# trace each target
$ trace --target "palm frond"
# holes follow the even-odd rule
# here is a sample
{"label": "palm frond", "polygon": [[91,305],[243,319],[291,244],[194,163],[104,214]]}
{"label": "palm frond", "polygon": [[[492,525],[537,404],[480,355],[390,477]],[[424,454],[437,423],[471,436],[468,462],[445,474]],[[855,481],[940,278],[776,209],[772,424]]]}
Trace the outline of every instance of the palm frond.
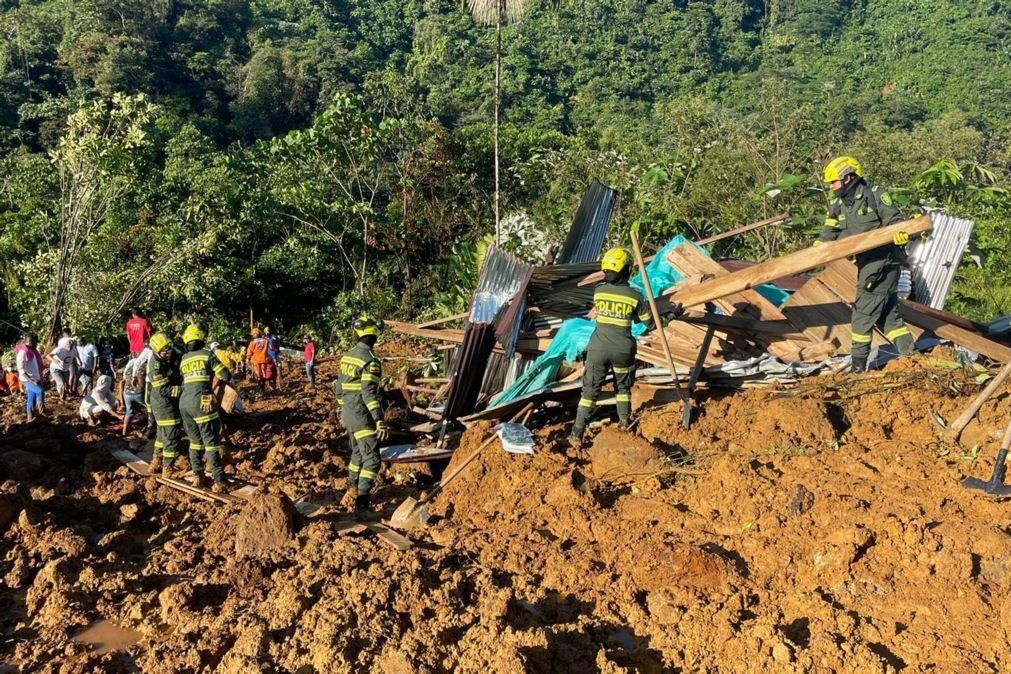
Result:
{"label": "palm frond", "polygon": [[505,23],[517,21],[522,18],[529,0],[467,0],[468,9],[477,22],[486,25],[495,25],[499,14],[501,11],[501,20]]}

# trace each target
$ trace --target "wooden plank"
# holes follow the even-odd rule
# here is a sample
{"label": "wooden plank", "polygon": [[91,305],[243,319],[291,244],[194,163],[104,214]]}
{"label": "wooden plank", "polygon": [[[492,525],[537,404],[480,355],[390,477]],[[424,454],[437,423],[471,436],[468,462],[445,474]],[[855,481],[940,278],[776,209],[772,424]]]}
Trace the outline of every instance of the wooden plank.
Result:
{"label": "wooden plank", "polygon": [[465,312],[451,316],[424,322],[417,325],[418,328],[429,328],[451,322],[465,319],[469,316],[469,312]]}
{"label": "wooden plank", "polygon": [[986,356],[995,361],[1003,363],[1011,362],[1011,348],[998,343],[979,334],[941,320],[918,310],[904,302],[900,302],[899,310],[902,317],[908,324],[931,331],[940,338],[946,339],[966,348]]}
{"label": "wooden plank", "polygon": [[692,288],[685,288],[670,296],[671,301],[679,302],[687,307],[695,306],[746,290],[752,289],[777,278],[805,272],[833,261],[890,244],[894,235],[903,231],[913,236],[930,230],[932,226],[929,216],[920,217],[833,242],[805,249],[758,264],[753,267],[708,281]]}
{"label": "wooden plank", "polygon": [[[858,269],[853,261],[842,259],[828,264],[818,276],[819,280],[837,296],[850,306],[855,302],[858,277]],[[879,330],[875,328],[872,345],[879,346],[890,343]],[[915,340],[919,338],[923,332],[922,328],[912,325],[907,325]],[[839,325],[840,329],[851,332],[851,313],[845,323]],[[849,345],[849,337],[844,343]]]}
{"label": "wooden plank", "polygon": [[789,217],[789,213],[782,213],[777,215],[740,227],[697,241],[697,245],[707,245],[723,239],[749,232],[760,228],[785,222]]}
{"label": "wooden plank", "polygon": [[811,342],[834,342],[838,344],[842,353],[848,352],[850,341],[851,308],[816,276],[811,279],[790,297],[783,307],[783,312],[789,321],[802,331]]}
{"label": "wooden plank", "polygon": [[[229,504],[241,503],[259,490],[256,485],[245,484],[225,494],[215,494],[210,490],[197,487],[181,479],[158,476],[155,481],[164,485],[205,500]],[[150,464],[129,450],[109,447],[108,449],[115,458],[123,463],[133,472],[146,477],[150,476]]]}
{"label": "wooden plank", "polygon": [[[785,320],[786,316],[771,302],[754,289],[746,289],[712,300],[720,309],[730,316],[769,321]],[[665,258],[676,270],[686,276],[700,273],[711,277],[715,280],[727,277],[732,274],[692,243],[686,243],[669,250]],[[791,340],[774,340],[763,334],[756,340],[772,354],[784,360],[794,360],[798,358],[798,345],[790,343]]]}
{"label": "wooden plank", "polygon": [[405,551],[412,547],[411,541],[405,537],[384,524],[376,522],[370,522],[365,525],[369,530],[378,536],[380,540],[400,551]]}
{"label": "wooden plank", "polygon": [[908,299],[901,301],[902,305],[909,307],[911,309],[941,321],[964,329],[976,333],[983,334],[984,328],[963,317],[941,309],[937,309]]}

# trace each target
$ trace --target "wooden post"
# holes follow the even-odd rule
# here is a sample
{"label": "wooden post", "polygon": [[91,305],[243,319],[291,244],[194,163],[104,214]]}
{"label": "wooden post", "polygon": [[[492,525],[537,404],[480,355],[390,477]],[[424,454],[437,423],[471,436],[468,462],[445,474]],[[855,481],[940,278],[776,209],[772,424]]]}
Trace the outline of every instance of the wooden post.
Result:
{"label": "wooden post", "polygon": [[[677,386],[678,391],[685,407],[685,419],[690,418],[691,399],[683,387],[677,374],[675,364],[657,307],[640,248],[637,232],[634,227],[630,233],[637,264],[640,272],[653,319],[656,327],[660,334],[660,339],[672,380]],[[685,423],[686,429],[689,423]]]}

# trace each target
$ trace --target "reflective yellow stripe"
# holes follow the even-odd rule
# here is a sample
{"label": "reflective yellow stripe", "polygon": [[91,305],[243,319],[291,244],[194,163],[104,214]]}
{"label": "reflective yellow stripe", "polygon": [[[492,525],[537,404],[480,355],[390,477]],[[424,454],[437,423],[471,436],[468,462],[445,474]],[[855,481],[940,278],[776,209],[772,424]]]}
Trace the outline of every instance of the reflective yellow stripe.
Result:
{"label": "reflective yellow stripe", "polygon": [[643,323],[647,323],[652,317],[650,312],[646,311],[638,316],[639,322]]}
{"label": "reflective yellow stripe", "polygon": [[198,424],[202,423],[206,423],[210,421],[216,420],[220,417],[217,412],[205,416],[197,417],[192,418],[194,422]]}
{"label": "reflective yellow stripe", "polygon": [[157,426],[168,427],[175,426],[181,424],[181,419],[169,419],[165,420],[157,420],[156,422]]}
{"label": "reflective yellow stripe", "polygon": [[358,440],[376,435],[376,431],[372,429],[363,429],[354,433],[354,439]]}
{"label": "reflective yellow stripe", "polygon": [[363,382],[374,382],[379,380],[379,378],[375,376],[368,373],[362,373],[360,380]]}
{"label": "reflective yellow stripe", "polygon": [[834,228],[838,229],[839,227],[837,219],[833,218],[826,218],[824,224],[827,227]]}
{"label": "reflective yellow stripe", "polygon": [[345,355],[341,360],[341,364],[348,363],[354,365],[358,367],[364,367],[366,361],[350,356]]}
{"label": "reflective yellow stripe", "polygon": [[154,448],[157,449],[161,449],[164,447],[164,443],[160,440],[156,440],[154,444]]}
{"label": "reflective yellow stripe", "polygon": [[581,396],[578,406],[580,407],[593,408],[595,405],[595,401]]}
{"label": "reflective yellow stripe", "polygon": [[380,403],[377,401],[369,401],[366,406],[368,410],[376,410],[380,408]]}
{"label": "reflective yellow stripe", "polygon": [[872,335],[868,334],[860,334],[855,332],[851,334],[851,339],[853,343],[860,343],[858,344],[871,343],[872,341]]}
{"label": "reflective yellow stripe", "polygon": [[631,327],[631,319],[621,319],[598,315],[595,320],[599,323],[618,326],[621,327]]}
{"label": "reflective yellow stripe", "polygon": [[352,464],[348,465],[347,469],[349,473],[358,473],[360,470],[360,466],[356,464]]}
{"label": "reflective yellow stripe", "polygon": [[361,383],[342,383],[342,390],[346,392],[349,391],[361,391]]}
{"label": "reflective yellow stripe", "polygon": [[631,367],[623,367],[613,366],[614,374],[625,374],[631,372]]}
{"label": "reflective yellow stripe", "polygon": [[203,382],[209,382],[211,379],[211,377],[207,375],[183,375],[184,383]]}
{"label": "reflective yellow stripe", "polygon": [[600,299],[612,301],[634,306],[634,305],[638,304],[638,299],[627,296],[603,292],[599,292],[594,295],[594,301]]}
{"label": "reflective yellow stripe", "polygon": [[912,336],[910,332],[905,326],[898,328],[894,329],[886,333],[886,337],[889,341],[893,341],[897,338],[908,335]]}
{"label": "reflective yellow stripe", "polygon": [[227,368],[220,364],[216,364],[213,368],[214,372],[220,376],[224,373],[227,373]]}
{"label": "reflective yellow stripe", "polygon": [[365,470],[360,471],[360,477],[366,479],[373,479],[378,476],[376,472]]}
{"label": "reflective yellow stripe", "polygon": [[152,388],[160,387],[168,383],[168,378],[164,377],[157,377],[152,380],[151,384]]}
{"label": "reflective yellow stripe", "polygon": [[630,394],[617,394],[616,397],[616,401],[619,402],[630,402],[631,398]]}
{"label": "reflective yellow stripe", "polygon": [[214,446],[209,445],[205,446],[205,448],[206,453],[217,452],[221,450],[221,446]]}
{"label": "reflective yellow stripe", "polygon": [[190,448],[194,450],[202,451],[204,446],[201,444],[190,442]]}

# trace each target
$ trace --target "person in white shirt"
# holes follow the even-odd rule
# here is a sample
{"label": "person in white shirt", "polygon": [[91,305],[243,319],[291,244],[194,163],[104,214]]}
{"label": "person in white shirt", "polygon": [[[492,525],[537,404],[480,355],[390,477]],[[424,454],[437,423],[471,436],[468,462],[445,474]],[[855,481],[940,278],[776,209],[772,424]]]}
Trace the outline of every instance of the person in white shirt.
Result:
{"label": "person in white shirt", "polygon": [[67,393],[70,389],[70,385],[73,369],[76,369],[77,353],[72,341],[68,336],[59,340],[56,347],[49,353],[50,363],[50,373],[57,391],[61,400],[65,400]]}
{"label": "person in white shirt", "polygon": [[95,425],[103,412],[108,414],[117,419],[122,420],[124,416],[116,410],[118,403],[111,390],[112,378],[103,374],[98,380],[94,390],[87,396],[82,399],[79,409],[80,417],[91,425]]}

